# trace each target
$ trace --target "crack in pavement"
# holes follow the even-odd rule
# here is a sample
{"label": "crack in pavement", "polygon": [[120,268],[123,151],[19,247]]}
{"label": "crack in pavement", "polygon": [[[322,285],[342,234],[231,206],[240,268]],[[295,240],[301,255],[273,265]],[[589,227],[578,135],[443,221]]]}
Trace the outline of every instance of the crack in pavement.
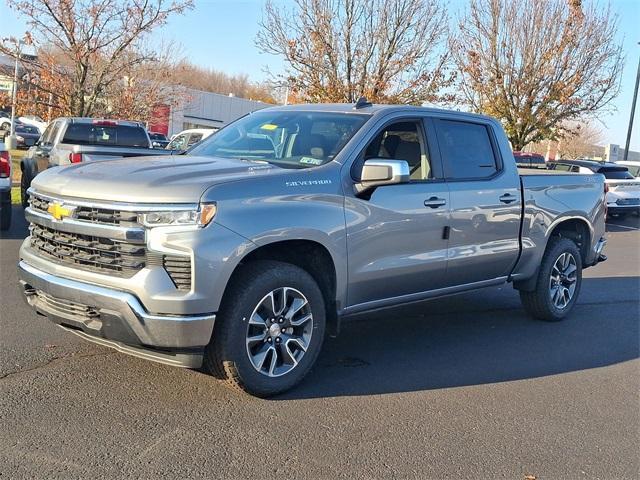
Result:
{"label": "crack in pavement", "polygon": [[4,380],[8,378],[38,370],[43,369],[60,360],[71,358],[86,358],[113,355],[119,352],[101,352],[103,353],[81,354],[75,354],[73,353],[66,355],[54,357],[47,361],[25,369],[21,369],[16,371],[10,372],[0,376],[0,381]]}

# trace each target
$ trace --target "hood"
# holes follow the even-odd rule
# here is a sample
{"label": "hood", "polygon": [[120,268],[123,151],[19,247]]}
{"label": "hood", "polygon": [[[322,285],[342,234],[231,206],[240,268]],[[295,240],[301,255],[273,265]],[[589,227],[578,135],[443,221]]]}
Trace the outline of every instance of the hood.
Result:
{"label": "hood", "polygon": [[37,175],[32,184],[37,192],[58,196],[137,203],[197,203],[205,190],[212,186],[253,176],[261,176],[284,172],[284,169],[260,162],[247,160],[177,155],[162,155],[93,162],[52,168]]}

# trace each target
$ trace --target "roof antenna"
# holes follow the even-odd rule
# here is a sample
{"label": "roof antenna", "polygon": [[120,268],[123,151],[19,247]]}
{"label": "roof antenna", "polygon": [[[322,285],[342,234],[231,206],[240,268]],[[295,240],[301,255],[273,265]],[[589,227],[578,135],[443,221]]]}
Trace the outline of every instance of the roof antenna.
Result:
{"label": "roof antenna", "polygon": [[354,109],[359,109],[368,107],[373,105],[372,104],[372,103],[368,101],[366,97],[362,96],[361,96],[357,101],[354,106]]}

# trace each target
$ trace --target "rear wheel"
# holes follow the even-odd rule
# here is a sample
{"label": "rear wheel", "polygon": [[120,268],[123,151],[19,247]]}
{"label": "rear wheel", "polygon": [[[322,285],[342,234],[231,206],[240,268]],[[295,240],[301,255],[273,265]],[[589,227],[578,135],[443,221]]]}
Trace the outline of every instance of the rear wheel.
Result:
{"label": "rear wheel", "polygon": [[580,251],[574,242],[566,238],[555,237],[550,240],[542,260],[536,284],[535,291],[520,291],[520,297],[525,310],[535,318],[548,321],[559,321],[565,318],[571,311],[578,297],[580,291],[582,278],[582,265]]}
{"label": "rear wheel", "polygon": [[204,368],[215,376],[224,380],[232,386],[257,396],[266,397],[286,391],[300,382],[313,366],[322,346],[326,321],[324,300],[320,289],[314,279],[305,271],[293,265],[272,261],[258,261],[245,267],[234,277],[217,318],[212,340],[206,349]]}

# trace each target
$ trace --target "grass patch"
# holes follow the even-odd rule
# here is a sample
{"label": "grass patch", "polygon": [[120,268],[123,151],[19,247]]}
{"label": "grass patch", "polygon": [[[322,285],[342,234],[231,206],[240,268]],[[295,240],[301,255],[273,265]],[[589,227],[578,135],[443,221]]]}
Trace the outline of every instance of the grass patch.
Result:
{"label": "grass patch", "polygon": [[19,183],[21,179],[21,175],[20,162],[22,158],[26,155],[27,151],[25,150],[11,150],[10,154],[12,162],[12,179],[14,183]]}
{"label": "grass patch", "polygon": [[17,205],[21,204],[21,200],[20,189],[19,187],[12,187],[11,190],[11,203]]}

